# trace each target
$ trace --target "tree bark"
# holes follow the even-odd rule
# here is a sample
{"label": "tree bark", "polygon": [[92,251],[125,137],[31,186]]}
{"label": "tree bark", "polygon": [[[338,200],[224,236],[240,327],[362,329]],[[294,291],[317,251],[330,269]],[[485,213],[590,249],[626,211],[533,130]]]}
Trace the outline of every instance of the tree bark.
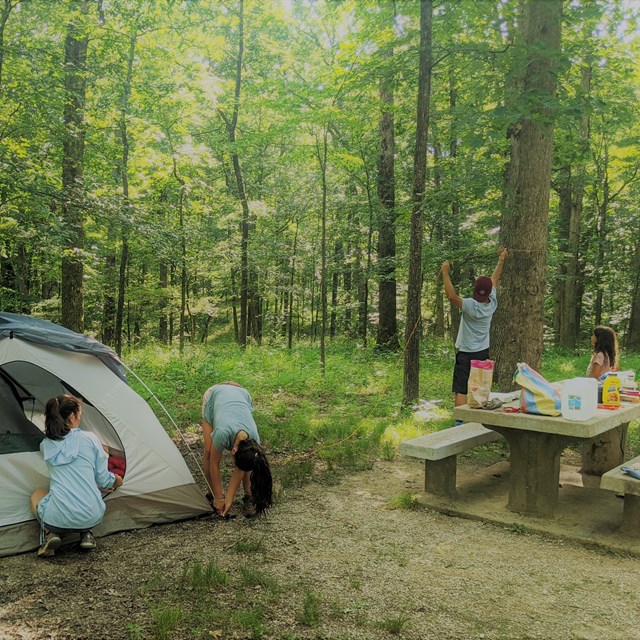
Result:
{"label": "tree bark", "polygon": [[226,128],[232,151],[232,161],[238,196],[242,209],[241,224],[241,262],[240,285],[240,303],[239,344],[243,347],[247,345],[249,301],[249,259],[248,252],[250,221],[250,213],[245,188],[245,183],[236,146],[236,132],[239,114],[244,48],[244,0],[239,0],[238,7],[238,47],[236,59],[236,66],[234,98],[231,120],[221,114],[226,124]]}
{"label": "tree bark", "polygon": [[602,162],[598,164],[598,176],[601,189],[600,197],[596,196],[598,200],[598,205],[596,227],[598,248],[596,256],[595,272],[598,276],[597,280],[596,297],[594,311],[594,324],[599,326],[602,322],[602,316],[603,296],[604,288],[602,282],[602,278],[604,274],[607,238],[607,214],[610,202],[609,168],[608,143],[605,139]]}
{"label": "tree bark", "polygon": [[337,314],[338,302],[339,278],[342,268],[344,257],[342,244],[338,239],[334,246],[334,251],[331,298],[331,308],[329,333],[331,338],[335,338],[337,327]]}
{"label": "tree bark", "polygon": [[[575,314],[578,304],[578,280],[580,276],[579,251],[584,191],[586,175],[585,154],[588,148],[590,127],[589,110],[585,108],[585,112],[581,119],[578,155],[578,162],[574,163],[574,168],[568,166],[562,171],[567,178],[559,189],[560,205],[560,229],[559,240],[560,250],[567,256],[560,268],[560,276],[557,288],[557,302],[556,343],[564,347],[574,347],[579,333],[579,314]],[[591,63],[587,62],[582,65],[581,74],[581,93],[586,103],[589,99],[591,82]]]}
{"label": "tree bark", "polygon": [[543,348],[544,320],[544,297],[546,280],[548,215],[553,139],[553,113],[550,106],[555,100],[557,70],[555,66],[559,58],[562,9],[562,0],[528,0],[525,5],[524,20],[525,45],[527,49],[526,64],[522,87],[523,116],[510,130],[511,151],[507,177],[506,209],[503,216],[502,241],[509,251],[501,281],[498,310],[493,320],[492,343],[492,354],[496,360],[496,381],[500,389],[505,391],[513,387],[512,377],[518,361],[525,361],[535,369],[540,367]]}
{"label": "tree bark", "polygon": [[127,123],[130,95],[137,38],[134,33],[130,38],[126,75],[121,98],[120,120],[119,125],[121,146],[122,150],[120,172],[122,187],[122,215],[121,238],[121,252],[118,285],[118,296],[116,308],[115,337],[115,349],[119,356],[122,352],[122,325],[125,300],[129,251],[128,233],[129,219],[129,150],[130,144]]}
{"label": "tree bark", "polygon": [[[396,246],[395,179],[394,171],[395,161],[394,111],[394,83],[393,74],[388,73],[381,78],[379,91],[381,106],[379,128],[380,150],[378,166],[378,183],[377,187],[379,206],[378,239],[378,259],[379,321],[377,337],[377,346],[384,349],[397,350],[399,346],[397,319]],[[386,62],[390,62],[393,57],[393,47],[389,47],[383,55]],[[392,15],[395,21],[395,10]]]}
{"label": "tree bark", "polygon": [[640,351],[640,221],[637,228],[637,234],[635,242],[635,251],[633,288],[631,302],[631,309],[629,323],[629,327],[625,339],[625,347],[630,351],[636,352]]}
{"label": "tree bark", "polygon": [[327,326],[327,211],[327,182],[326,178],[328,145],[328,125],[325,125],[323,133],[322,147],[316,139],[316,150],[321,172],[321,186],[322,190],[321,209],[321,271],[320,286],[321,306],[320,347],[320,354],[321,370],[324,376],[326,364],[326,348],[325,341]]}
{"label": "tree bark", "polygon": [[2,92],[3,67],[4,61],[4,36],[6,24],[9,18],[10,13],[16,4],[15,0],[3,0],[2,7],[0,10],[0,96]]}
{"label": "tree bark", "polygon": [[411,219],[408,284],[405,336],[403,389],[403,404],[407,405],[417,400],[419,392],[419,356],[421,321],[422,257],[423,225],[423,206],[425,194],[427,141],[430,100],[432,61],[432,24],[433,4],[432,0],[421,0],[420,41],[416,140],[414,157],[413,204]]}
{"label": "tree bark", "polygon": [[62,295],[61,324],[74,331],[82,332],[84,328],[83,283],[84,220],[83,207],[84,176],[83,172],[85,137],[84,113],[86,88],[86,63],[88,44],[88,36],[83,25],[78,24],[88,13],[88,2],[75,0],[69,5],[78,10],[78,16],[74,16],[69,20],[65,42],[65,53],[64,66],[65,72],[64,91],[65,97],[63,119],[65,127],[65,136],[63,144],[62,173],[62,216],[66,232],[66,243],[61,263]]}

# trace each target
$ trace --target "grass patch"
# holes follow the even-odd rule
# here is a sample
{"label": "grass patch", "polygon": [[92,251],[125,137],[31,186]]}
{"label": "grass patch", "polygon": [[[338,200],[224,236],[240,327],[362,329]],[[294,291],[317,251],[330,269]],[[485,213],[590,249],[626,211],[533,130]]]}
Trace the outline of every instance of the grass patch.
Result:
{"label": "grass patch", "polygon": [[393,509],[416,510],[420,505],[417,495],[410,492],[404,492],[391,500],[388,504],[388,508]]}
{"label": "grass patch", "polygon": [[512,533],[519,535],[524,535],[526,532],[526,528],[523,524],[513,523],[507,530]]}
{"label": "grass patch", "polygon": [[239,567],[239,571],[244,585],[252,587],[259,586],[264,588],[272,592],[278,592],[278,585],[275,579],[260,571],[246,566]]}
{"label": "grass patch", "polygon": [[233,616],[233,621],[236,625],[241,627],[250,631],[250,637],[257,640],[265,637],[264,618],[264,613],[261,607],[253,607],[249,609],[242,609],[235,612]]}
{"label": "grass patch", "polygon": [[205,565],[197,561],[189,565],[186,565],[183,571],[182,580],[183,587],[189,587],[197,593],[203,593],[215,587],[226,585],[229,579],[227,574],[216,566],[212,560]]}
{"label": "grass patch", "polygon": [[184,616],[183,608],[176,606],[162,607],[152,610],[152,614],[154,625],[154,637],[158,640],[168,640],[173,637],[177,628]]}
{"label": "grass patch", "polygon": [[399,614],[399,615],[384,619],[379,622],[378,626],[389,634],[396,635],[400,635],[404,630],[408,628],[409,620],[407,616],[403,614]]}
{"label": "grass patch", "polygon": [[300,618],[301,623],[309,627],[316,627],[319,623],[321,615],[320,612],[320,607],[321,601],[319,597],[311,592],[307,591],[305,595],[302,612]]}
{"label": "grass patch", "polygon": [[260,538],[259,540],[255,541],[244,541],[240,540],[236,541],[233,547],[234,550],[239,553],[257,553],[263,551],[264,546],[263,545],[264,538]]}

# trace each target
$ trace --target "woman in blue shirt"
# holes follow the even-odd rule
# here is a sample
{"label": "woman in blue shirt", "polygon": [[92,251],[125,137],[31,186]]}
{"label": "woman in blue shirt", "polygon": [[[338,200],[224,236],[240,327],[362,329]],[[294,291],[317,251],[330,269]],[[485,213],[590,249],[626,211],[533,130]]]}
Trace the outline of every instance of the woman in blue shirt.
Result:
{"label": "woman in blue shirt", "polygon": [[[235,382],[225,381],[210,387],[204,394],[202,410],[202,425],[204,444],[204,470],[212,494],[211,498],[213,507],[218,514],[226,516],[231,510],[236,492],[242,483],[244,491],[243,504],[244,516],[249,517],[259,515],[272,505],[272,477],[269,464],[261,444],[256,424],[253,418],[253,406],[251,397],[248,391]],[[224,493],[220,469],[220,463],[224,449],[230,451],[234,462],[234,466],[226,493]]]}
{"label": "woman in blue shirt", "polygon": [[82,417],[82,405],[79,399],[67,394],[49,399],[45,409],[45,432],[47,437],[42,441],[40,447],[50,475],[50,486],[48,491],[43,489],[35,491],[31,497],[31,509],[41,524],[44,539],[38,553],[38,557],[51,557],[62,543],[61,535],[67,532],[81,532],[80,547],[84,549],[96,548],[95,540],[90,530],[102,521],[106,507],[100,490],[114,490],[122,485],[123,478],[108,471],[106,454],[98,438],[92,433],[79,429]]}

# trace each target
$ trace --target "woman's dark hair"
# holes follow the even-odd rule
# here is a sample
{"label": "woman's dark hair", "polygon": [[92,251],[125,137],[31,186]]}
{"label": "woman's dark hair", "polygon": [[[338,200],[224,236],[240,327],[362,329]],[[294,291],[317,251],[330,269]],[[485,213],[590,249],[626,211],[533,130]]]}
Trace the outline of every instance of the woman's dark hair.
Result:
{"label": "woman's dark hair", "polygon": [[605,326],[595,326],[593,333],[596,339],[594,350],[596,353],[601,352],[605,353],[609,359],[610,367],[613,369],[617,365],[618,349],[617,337],[615,332],[612,328]]}
{"label": "woman's dark hair", "polygon": [[262,447],[253,439],[246,439],[239,442],[234,458],[235,466],[246,472],[251,472],[250,479],[251,491],[256,507],[256,512],[258,516],[267,510],[272,504],[272,477],[269,464]]}
{"label": "woman's dark hair", "polygon": [[81,401],[77,398],[67,394],[48,399],[45,410],[45,432],[47,437],[53,440],[61,440],[68,434],[70,430],[66,423],[70,416],[77,414],[81,408]]}

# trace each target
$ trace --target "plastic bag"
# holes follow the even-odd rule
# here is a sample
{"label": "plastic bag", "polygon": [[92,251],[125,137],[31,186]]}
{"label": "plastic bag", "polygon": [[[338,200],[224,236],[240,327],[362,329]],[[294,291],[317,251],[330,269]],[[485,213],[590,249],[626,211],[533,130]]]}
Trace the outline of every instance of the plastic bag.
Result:
{"label": "plastic bag", "polygon": [[514,382],[518,384],[522,387],[521,398],[521,408],[524,412],[533,414],[553,416],[558,416],[561,412],[561,399],[559,394],[551,385],[548,381],[526,363],[518,363],[516,371],[514,375]]}
{"label": "plastic bag", "polygon": [[479,408],[484,406],[489,400],[491,389],[494,365],[494,361],[490,360],[470,360],[470,373],[468,383],[467,403],[470,408]]}

